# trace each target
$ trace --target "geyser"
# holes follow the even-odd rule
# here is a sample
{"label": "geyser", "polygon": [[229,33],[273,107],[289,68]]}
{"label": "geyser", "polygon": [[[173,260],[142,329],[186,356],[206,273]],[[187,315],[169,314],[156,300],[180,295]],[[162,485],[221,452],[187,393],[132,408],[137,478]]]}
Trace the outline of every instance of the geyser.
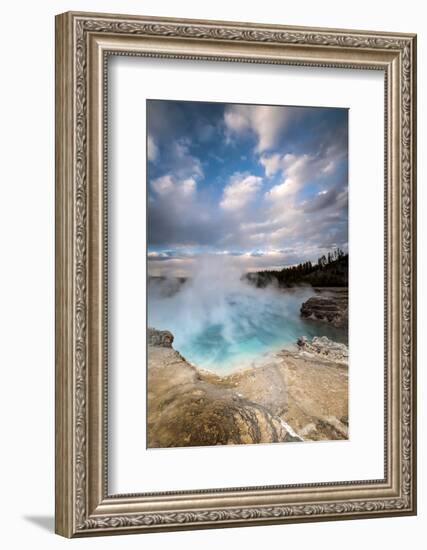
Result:
{"label": "geyser", "polygon": [[148,326],[161,330],[170,330],[175,336],[174,347],[189,361],[200,367],[216,371],[224,371],[247,366],[257,361],[265,354],[295,343],[298,337],[304,335],[308,337],[325,335],[337,341],[345,339],[344,332],[327,325],[301,319],[300,312],[301,303],[314,294],[313,289],[306,287],[284,290],[272,285],[260,290],[246,281],[233,258],[226,256],[208,256],[199,259],[192,274],[183,282],[175,278],[150,278],[148,292]]}

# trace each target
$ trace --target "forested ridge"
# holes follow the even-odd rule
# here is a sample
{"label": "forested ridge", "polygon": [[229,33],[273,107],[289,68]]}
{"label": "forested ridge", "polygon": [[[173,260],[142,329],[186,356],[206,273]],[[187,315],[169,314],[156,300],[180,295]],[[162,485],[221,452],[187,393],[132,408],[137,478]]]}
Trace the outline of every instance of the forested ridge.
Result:
{"label": "forested ridge", "polygon": [[302,284],[306,284],[317,287],[348,287],[348,254],[344,253],[340,248],[319,257],[316,263],[309,261],[279,270],[265,270],[246,274],[247,279],[260,289],[272,283],[278,284],[281,287],[287,288]]}

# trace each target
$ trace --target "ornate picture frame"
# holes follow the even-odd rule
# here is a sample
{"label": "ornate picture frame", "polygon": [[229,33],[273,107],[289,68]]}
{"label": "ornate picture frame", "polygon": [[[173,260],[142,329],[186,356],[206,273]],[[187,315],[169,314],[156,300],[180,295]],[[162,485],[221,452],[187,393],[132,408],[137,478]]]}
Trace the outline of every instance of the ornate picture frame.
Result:
{"label": "ornate picture frame", "polygon": [[[70,12],[56,16],[56,511],[56,533],[68,537],[226,527],[408,515],[416,514],[416,186],[416,36],[411,34],[304,28],[229,22],[186,20]],[[385,137],[384,144],[386,201],[385,248],[386,309],[385,314],[385,419],[384,478],[356,481],[139,494],[111,495],[108,491],[107,400],[106,275],[106,212],[107,88],[106,61],[110,55],[192,59],[206,62],[221,61],[376,70],[385,73]]]}

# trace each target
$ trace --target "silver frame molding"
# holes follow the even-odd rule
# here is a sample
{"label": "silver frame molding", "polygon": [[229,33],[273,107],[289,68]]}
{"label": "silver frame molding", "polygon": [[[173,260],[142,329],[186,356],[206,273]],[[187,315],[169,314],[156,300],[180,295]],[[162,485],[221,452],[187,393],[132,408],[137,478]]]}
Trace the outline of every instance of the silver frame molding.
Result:
{"label": "silver frame molding", "polygon": [[[229,22],[186,20],[70,12],[56,16],[56,511],[56,533],[68,537],[128,533],[407,515],[416,514],[416,202],[416,35],[408,34],[290,27]],[[386,353],[385,376],[385,479],[356,482],[308,484],[109,496],[107,484],[106,305],[106,142],[107,60],[109,55],[130,55],[220,61],[381,70],[385,76],[385,207]]]}

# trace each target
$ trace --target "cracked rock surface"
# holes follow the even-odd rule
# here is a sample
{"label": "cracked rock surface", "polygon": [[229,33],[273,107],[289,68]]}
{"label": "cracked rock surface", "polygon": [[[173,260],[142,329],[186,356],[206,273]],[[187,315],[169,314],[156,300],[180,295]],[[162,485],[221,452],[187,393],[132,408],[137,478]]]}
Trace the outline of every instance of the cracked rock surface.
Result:
{"label": "cracked rock surface", "polygon": [[300,312],[302,318],[325,322],[337,328],[345,328],[348,324],[348,291],[340,290],[342,291],[331,291],[310,298],[302,304]]}
{"label": "cracked rock surface", "polygon": [[[328,439],[348,439],[348,369],[344,355],[337,357],[319,352],[315,342],[266,357],[262,363],[221,376],[195,367],[185,360],[172,346],[172,341],[166,345],[163,336],[156,335],[154,329],[150,329],[148,352],[148,448],[238,444],[288,442]],[[345,355],[344,350],[340,346],[340,353]]]}

